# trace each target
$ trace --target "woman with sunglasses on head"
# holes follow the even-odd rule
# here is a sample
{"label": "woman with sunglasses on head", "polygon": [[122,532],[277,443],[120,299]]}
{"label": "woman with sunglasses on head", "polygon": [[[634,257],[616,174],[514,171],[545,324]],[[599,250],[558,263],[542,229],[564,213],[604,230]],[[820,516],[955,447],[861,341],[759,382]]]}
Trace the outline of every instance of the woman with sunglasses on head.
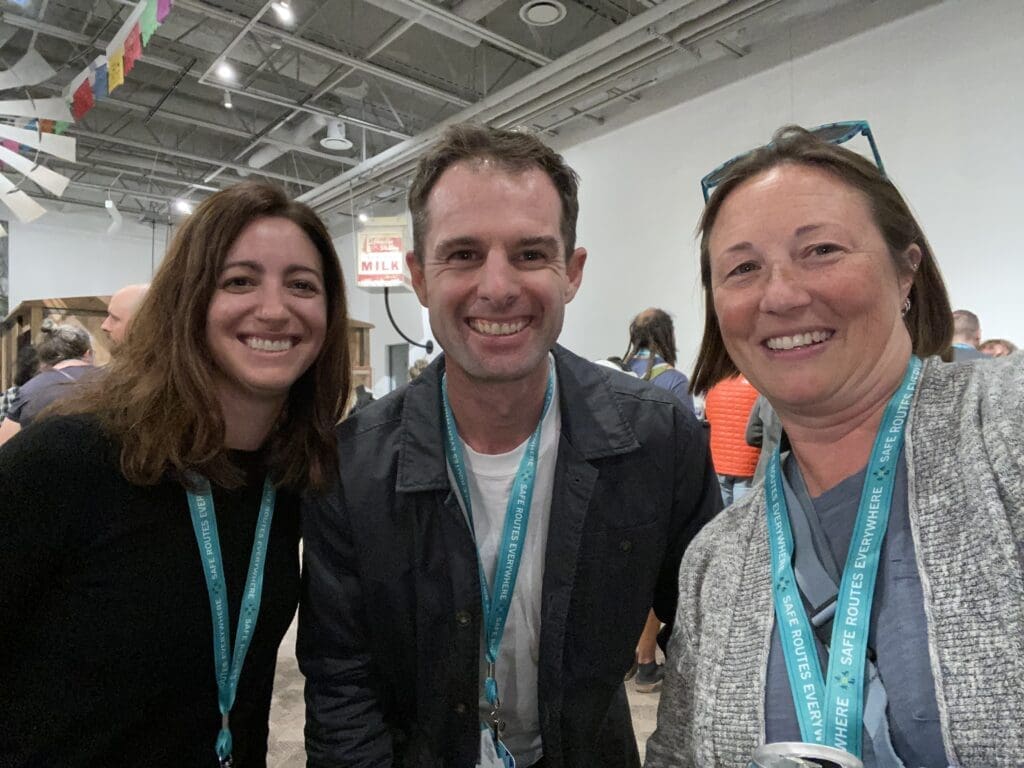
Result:
{"label": "woman with sunglasses on head", "polygon": [[116,358],[97,383],[24,430],[0,450],[0,617],[0,766],[265,766],[269,709],[278,646],[292,619],[299,596],[299,492],[324,487],[337,471],[333,431],[350,387],[346,306],[341,268],[327,231],[313,212],[268,184],[247,183],[213,194],[181,225]]}
{"label": "woman with sunglasses on head", "polygon": [[[707,526],[687,552],[681,569],[679,605],[655,734],[647,745],[647,766],[748,766],[755,751],[810,757],[832,747],[832,765],[903,766],[1018,766],[1024,764],[1024,450],[1018,431],[1024,417],[1024,368],[1013,358],[980,366],[946,364],[952,333],[949,299],[926,239],[899,192],[871,161],[798,128],[785,128],[768,144],[728,167],[701,217],[701,270],[706,302],[706,327],[691,386],[699,393],[739,371],[772,403],[786,434],[761,483]],[[800,747],[778,748],[778,742],[805,742]]]}

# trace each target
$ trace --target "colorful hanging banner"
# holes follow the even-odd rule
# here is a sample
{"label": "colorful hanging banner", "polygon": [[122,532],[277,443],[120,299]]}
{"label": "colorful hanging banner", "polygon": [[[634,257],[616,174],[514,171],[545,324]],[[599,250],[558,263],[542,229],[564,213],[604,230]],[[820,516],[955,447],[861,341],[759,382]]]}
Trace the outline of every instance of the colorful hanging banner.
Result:
{"label": "colorful hanging banner", "polygon": [[101,55],[96,58],[90,66],[90,70],[93,78],[93,90],[95,99],[98,100],[107,98],[109,94],[108,89],[108,79],[107,60],[105,56]]}
{"label": "colorful hanging banner", "polygon": [[88,79],[84,79],[75,91],[72,100],[72,114],[76,120],[81,120],[88,111],[94,106],[95,102],[91,85]]}
{"label": "colorful hanging banner", "polygon": [[[64,91],[63,102],[70,107],[76,120],[81,120],[97,101],[106,98],[125,81],[126,76],[141,57],[144,49],[173,6],[173,0],[140,0],[117,32],[107,45],[105,56],[99,56],[71,81]],[[87,80],[90,84],[90,99],[84,98],[84,94],[78,95],[82,89],[82,82]],[[65,119],[66,114],[47,114],[53,119],[60,121]]]}
{"label": "colorful hanging banner", "polygon": [[143,0],[144,4],[144,9],[140,21],[140,28],[142,44],[144,46],[148,45],[150,38],[154,34],[160,23],[157,17],[157,0]]}
{"label": "colorful hanging banner", "polygon": [[137,22],[129,32],[124,44],[124,71],[125,75],[131,72],[137,60],[141,57],[142,51],[142,47],[139,24]]}
{"label": "colorful hanging banner", "polygon": [[124,53],[123,48],[119,48],[112,53],[108,58],[108,94],[113,93],[113,91],[124,83]]}

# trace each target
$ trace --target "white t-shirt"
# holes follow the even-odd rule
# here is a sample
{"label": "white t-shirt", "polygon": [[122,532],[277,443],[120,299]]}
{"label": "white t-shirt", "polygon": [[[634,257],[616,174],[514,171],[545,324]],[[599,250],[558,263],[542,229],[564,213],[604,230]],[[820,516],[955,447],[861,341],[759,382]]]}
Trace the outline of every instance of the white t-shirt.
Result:
{"label": "white t-shirt", "polygon": [[[556,381],[551,405],[543,421],[533,495],[523,551],[496,664],[496,676],[503,720],[507,723],[502,741],[516,759],[517,765],[529,766],[543,756],[537,692],[544,562],[561,422]],[[464,443],[464,452],[477,544],[489,587],[493,586],[497,552],[501,542],[509,496],[526,447],[526,440],[511,452],[494,455],[480,454]],[[480,659],[480,718],[487,722],[491,709],[483,693],[483,681],[486,676],[485,647],[482,639]],[[450,465],[447,471],[453,488],[457,487]]]}

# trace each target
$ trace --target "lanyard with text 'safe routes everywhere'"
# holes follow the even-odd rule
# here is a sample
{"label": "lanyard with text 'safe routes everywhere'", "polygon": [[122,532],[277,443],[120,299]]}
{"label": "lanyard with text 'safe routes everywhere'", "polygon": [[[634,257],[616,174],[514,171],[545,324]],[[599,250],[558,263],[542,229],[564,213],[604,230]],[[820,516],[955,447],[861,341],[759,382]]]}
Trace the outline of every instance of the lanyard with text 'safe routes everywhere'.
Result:
{"label": "lanyard with text 'safe routes everywhere'", "polygon": [[276,496],[275,488],[268,477],[264,482],[260,509],[245,588],[242,598],[237,632],[233,654],[230,647],[230,617],[228,613],[228,598],[212,494],[206,480],[198,477],[201,493],[187,492],[193,526],[203,566],[209,594],[213,631],[214,657],[217,680],[219,708],[222,716],[221,728],[216,741],[215,748],[220,768],[230,768],[232,764],[232,737],[229,725],[229,715],[234,703],[239,677],[255,628],[260,608],[265,562]]}
{"label": "lanyard with text 'safe routes everywhere'", "polygon": [[886,406],[867,466],[859,507],[838,596],[831,637],[827,677],[823,677],[815,645],[815,637],[803,605],[793,569],[793,537],[783,486],[780,452],[777,448],[771,459],[765,481],[767,515],[775,613],[797,716],[804,741],[841,749],[861,757],[865,675],[872,604],[882,545],[889,519],[898,456],[903,446],[904,428],[922,365],[920,358],[912,357],[901,384]]}
{"label": "lanyard with text 'safe routes everywhere'", "polygon": [[[529,438],[510,492],[505,516],[502,540],[498,550],[493,588],[489,592],[487,578],[478,554],[478,565],[483,611],[487,674],[484,684],[486,698],[492,709],[489,723],[498,758],[507,766],[514,766],[514,761],[499,739],[503,728],[495,669],[503,633],[517,577],[528,524],[534,488],[542,425],[552,401],[554,388],[554,375],[550,368],[542,412],[536,427]],[[448,462],[452,470],[471,531],[474,535],[471,499],[462,441],[457,430],[448,395],[446,375],[442,380],[442,388],[445,422],[445,445]]]}

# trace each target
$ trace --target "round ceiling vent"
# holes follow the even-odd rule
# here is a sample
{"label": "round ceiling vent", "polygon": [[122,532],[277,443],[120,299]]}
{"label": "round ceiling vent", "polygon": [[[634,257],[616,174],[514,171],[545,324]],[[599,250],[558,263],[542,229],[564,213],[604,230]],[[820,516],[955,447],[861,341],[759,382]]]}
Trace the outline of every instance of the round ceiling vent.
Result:
{"label": "round ceiling vent", "polygon": [[548,26],[556,24],[566,17],[566,6],[558,0],[529,0],[520,8],[519,17],[527,24],[533,26]]}
{"label": "round ceiling vent", "polygon": [[332,120],[328,123],[327,130],[327,135],[321,138],[319,144],[325,149],[332,151],[346,151],[353,147],[353,142],[346,137],[344,124],[337,120]]}

